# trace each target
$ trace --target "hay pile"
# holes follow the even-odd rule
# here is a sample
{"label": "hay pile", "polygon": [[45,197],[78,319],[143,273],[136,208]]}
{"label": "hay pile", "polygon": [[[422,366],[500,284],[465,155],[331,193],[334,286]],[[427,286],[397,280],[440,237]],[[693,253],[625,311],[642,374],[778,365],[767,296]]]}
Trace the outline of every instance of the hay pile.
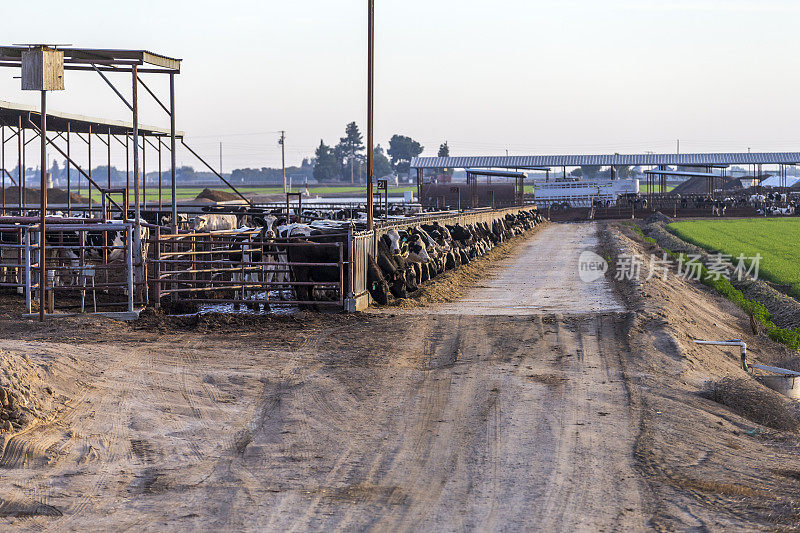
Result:
{"label": "hay pile", "polygon": [[727,377],[717,382],[713,383],[708,393],[710,399],[727,407],[744,418],[761,425],[781,431],[797,431],[800,426],[800,414],[792,401],[779,393],[770,389],[751,378],[737,378]]}
{"label": "hay pile", "polygon": [[232,201],[240,200],[239,196],[235,194],[224,191],[205,188],[195,199],[205,199],[210,200],[215,202]]}

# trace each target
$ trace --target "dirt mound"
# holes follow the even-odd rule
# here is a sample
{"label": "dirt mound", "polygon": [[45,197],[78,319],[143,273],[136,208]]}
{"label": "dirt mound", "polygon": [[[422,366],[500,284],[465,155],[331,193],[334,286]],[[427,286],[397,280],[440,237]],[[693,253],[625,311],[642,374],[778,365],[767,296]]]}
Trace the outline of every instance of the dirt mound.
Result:
{"label": "dirt mound", "polygon": [[[151,331],[185,330],[206,332],[237,331],[244,329],[268,327],[272,325],[278,326],[289,324],[299,324],[301,319],[294,315],[253,315],[217,313],[178,315],[171,315],[162,310],[156,310],[152,308],[147,308],[140,313],[139,318],[131,323],[133,329]],[[185,311],[190,311],[192,307],[186,307]]]}
{"label": "dirt mound", "polygon": [[[674,188],[671,192],[671,194],[691,195],[692,194],[706,194],[708,191],[707,178],[703,177],[693,177]],[[725,189],[729,188],[734,180],[730,178],[726,178],[722,186]],[[719,183],[719,178],[716,182]]]}
{"label": "dirt mound", "polygon": [[708,393],[710,399],[727,407],[744,418],[764,426],[783,431],[796,431],[800,426],[800,420],[797,410],[789,399],[750,378],[736,378],[726,377],[712,385]]}
{"label": "dirt mound", "polygon": [[[89,199],[72,192],[68,194],[66,190],[55,188],[47,190],[47,198],[48,204],[67,204],[69,198],[71,203],[78,204],[88,203]],[[26,188],[23,195],[26,205],[39,205],[40,193],[40,189],[34,189]],[[7,203],[19,204],[19,189],[15,187],[7,187],[5,190],[5,199]],[[94,200],[99,200],[99,194],[94,194]]]}
{"label": "dirt mound", "polygon": [[16,431],[23,429],[35,421],[44,418],[51,405],[50,398],[53,394],[52,389],[46,384],[44,371],[39,366],[34,364],[27,355],[20,356],[0,351],[0,433]]}
{"label": "dirt mound", "polygon": [[201,193],[197,195],[196,199],[205,199],[210,200],[216,202],[229,201],[233,201],[241,199],[237,195],[224,191],[205,188]]}
{"label": "dirt mound", "polygon": [[661,222],[665,224],[668,224],[672,222],[672,219],[660,212],[656,212],[645,220],[645,224],[653,224]]}

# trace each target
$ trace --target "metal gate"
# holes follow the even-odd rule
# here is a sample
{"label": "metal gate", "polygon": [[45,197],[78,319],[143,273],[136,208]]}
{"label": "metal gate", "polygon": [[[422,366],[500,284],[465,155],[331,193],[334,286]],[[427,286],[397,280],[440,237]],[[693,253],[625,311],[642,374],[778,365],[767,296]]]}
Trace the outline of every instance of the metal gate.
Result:
{"label": "metal gate", "polygon": [[41,232],[38,225],[0,225],[0,287],[11,288],[24,295],[26,312],[31,313],[41,290],[45,291],[46,313],[73,311],[134,311],[134,285],[132,249],[132,224],[57,224],[49,223],[46,228],[45,249],[47,254],[45,266],[45,288],[40,286],[40,254]]}
{"label": "metal gate", "polygon": [[345,271],[347,263],[345,259],[346,235],[325,236],[335,242],[318,242],[318,237],[262,240],[261,230],[231,230],[200,233],[172,234],[157,234],[154,240],[153,283],[154,304],[165,305],[178,302],[200,304],[226,304],[274,307],[305,305],[343,307],[346,288]]}

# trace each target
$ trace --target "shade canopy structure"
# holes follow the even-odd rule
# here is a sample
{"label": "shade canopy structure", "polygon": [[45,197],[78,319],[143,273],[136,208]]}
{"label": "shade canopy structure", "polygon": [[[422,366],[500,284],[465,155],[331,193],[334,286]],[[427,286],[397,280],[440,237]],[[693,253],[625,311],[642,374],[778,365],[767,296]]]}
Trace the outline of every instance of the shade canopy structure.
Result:
{"label": "shade canopy structure", "polygon": [[[108,133],[112,135],[133,135],[134,123],[85,116],[48,110],[47,117],[48,132],[65,132],[69,130],[73,133]],[[13,103],[0,100],[0,125],[16,127],[21,122],[24,129],[35,129],[40,121],[40,110],[34,106]],[[167,137],[171,135],[169,129],[155,127],[138,124],[138,134],[144,136],[158,136]],[[176,138],[180,139],[184,137],[184,132],[178,130],[175,134]]]}
{"label": "shade canopy structure", "polygon": [[688,177],[703,177],[712,178],[718,176],[714,173],[700,172],[680,171],[664,170],[648,170],[644,172],[645,174],[663,176]]}
{"label": "shade canopy structure", "polygon": [[[131,71],[133,66],[142,67],[137,70],[140,72],[162,72],[175,74],[180,73],[181,59],[171,58],[164,55],[142,50],[99,49],[79,48],[68,46],[50,45],[64,53],[64,70],[92,70],[96,67],[101,70],[120,71]],[[0,66],[21,66],[22,53],[34,45],[14,45],[10,46],[0,46]]]}
{"label": "shade canopy structure", "polygon": [[544,155],[522,156],[478,156],[456,157],[416,157],[411,160],[410,167],[417,170],[452,168],[482,168],[519,169],[537,167],[620,166],[660,166],[665,165],[707,167],[721,167],[735,165],[784,164],[798,164],[800,160],[800,152],[748,153],[706,153],[684,154],[618,154],[596,155]]}
{"label": "shade canopy structure", "polygon": [[522,172],[500,171],[489,170],[479,169],[474,169],[470,168],[465,170],[469,174],[485,176],[491,176],[513,178],[527,178],[527,174]]}

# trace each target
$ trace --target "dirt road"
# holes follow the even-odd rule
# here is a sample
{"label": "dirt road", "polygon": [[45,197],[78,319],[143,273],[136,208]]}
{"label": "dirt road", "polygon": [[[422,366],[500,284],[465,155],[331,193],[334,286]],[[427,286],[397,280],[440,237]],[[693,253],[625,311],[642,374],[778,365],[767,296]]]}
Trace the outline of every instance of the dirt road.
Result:
{"label": "dirt road", "polygon": [[[595,311],[620,308],[607,286],[588,292],[573,284],[569,300],[560,296],[542,309],[531,291],[507,300],[512,308],[484,305],[482,313],[474,313],[476,302],[509,279],[525,284],[542,274],[563,281],[568,274],[549,266],[591,244],[593,225],[554,226],[534,237],[512,263],[501,266],[489,285],[437,314],[338,316],[305,315],[292,319],[211,323],[201,328],[149,327],[138,329],[104,323],[65,322],[71,340],[51,331],[33,342],[23,328],[0,341],[0,351],[27,356],[45,368],[57,396],[67,398],[61,413],[6,442],[0,462],[4,482],[0,487],[0,524],[39,530],[307,530],[573,530],[602,531],[645,528],[648,520],[647,490],[631,466],[638,416],[631,406],[619,362],[627,353],[624,314]],[[539,243],[558,243],[558,250],[535,254]]]}
{"label": "dirt road", "polygon": [[617,300],[609,283],[603,278],[591,283],[584,283],[578,276],[578,260],[582,250],[596,251],[598,244],[596,224],[580,223],[576,224],[552,224],[540,229],[535,239],[531,239],[522,245],[520,252],[492,266],[489,271],[486,280],[458,302],[432,307],[427,311],[440,314],[521,315],[547,313],[592,313],[608,311],[624,311],[623,306]]}

